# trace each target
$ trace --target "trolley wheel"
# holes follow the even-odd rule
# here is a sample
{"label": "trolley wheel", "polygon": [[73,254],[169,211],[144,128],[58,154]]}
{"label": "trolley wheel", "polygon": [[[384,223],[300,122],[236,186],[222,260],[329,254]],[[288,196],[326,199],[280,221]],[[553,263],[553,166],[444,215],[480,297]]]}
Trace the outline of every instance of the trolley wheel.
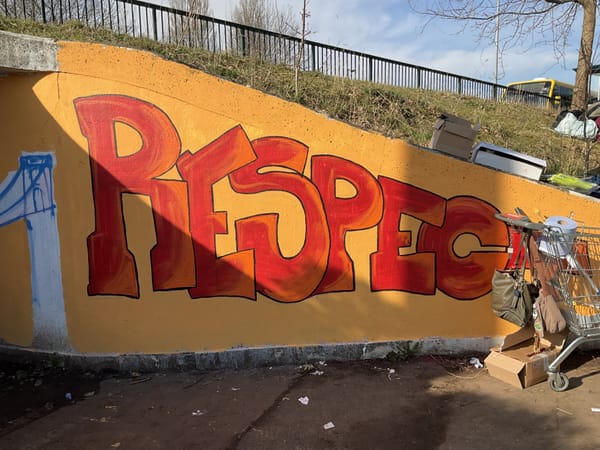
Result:
{"label": "trolley wheel", "polygon": [[550,387],[553,391],[558,392],[563,392],[568,388],[569,384],[569,379],[563,372],[559,372],[554,374],[550,374],[548,381]]}

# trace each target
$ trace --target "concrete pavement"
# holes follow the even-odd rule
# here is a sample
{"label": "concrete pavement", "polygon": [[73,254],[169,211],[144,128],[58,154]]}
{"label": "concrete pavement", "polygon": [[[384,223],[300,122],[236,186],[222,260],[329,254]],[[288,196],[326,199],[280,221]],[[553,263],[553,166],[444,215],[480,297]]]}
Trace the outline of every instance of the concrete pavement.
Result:
{"label": "concrete pavement", "polygon": [[451,449],[595,449],[600,447],[600,414],[591,408],[600,408],[600,360],[598,352],[587,352],[568,359],[563,368],[571,380],[569,391],[558,393],[551,391],[546,382],[521,391],[492,377],[483,369],[476,369],[468,363],[469,358],[421,356],[402,363],[379,360],[327,363],[237,370],[146,373],[108,376],[89,392],[77,396],[76,400],[36,420],[19,424],[18,420],[0,436],[0,449],[228,449]]}

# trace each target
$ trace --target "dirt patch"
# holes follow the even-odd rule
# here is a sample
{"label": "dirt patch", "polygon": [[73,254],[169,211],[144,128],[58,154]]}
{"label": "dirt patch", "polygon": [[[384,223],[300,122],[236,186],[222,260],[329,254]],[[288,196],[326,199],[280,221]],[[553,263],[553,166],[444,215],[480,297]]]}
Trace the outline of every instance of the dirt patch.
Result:
{"label": "dirt patch", "polygon": [[39,365],[28,363],[0,362],[0,436],[6,434],[54,411],[59,408],[96,394],[99,388],[100,381],[110,375],[106,373],[97,373],[80,370],[67,369],[50,365]]}

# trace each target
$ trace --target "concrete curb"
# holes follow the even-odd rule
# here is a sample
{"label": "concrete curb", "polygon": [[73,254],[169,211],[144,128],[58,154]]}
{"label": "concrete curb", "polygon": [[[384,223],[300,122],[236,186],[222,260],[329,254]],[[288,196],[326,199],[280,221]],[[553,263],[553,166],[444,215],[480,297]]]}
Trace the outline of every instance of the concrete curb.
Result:
{"label": "concrete curb", "polygon": [[450,339],[434,338],[422,340],[361,343],[327,344],[297,347],[277,347],[237,348],[214,352],[183,352],[168,354],[144,354],[140,353],[118,354],[90,354],[42,351],[33,349],[8,345],[0,345],[0,358],[11,362],[34,362],[95,371],[114,370],[119,372],[136,371],[144,372],[174,370],[207,370],[252,368],[270,366],[295,365],[319,361],[350,361],[376,359],[382,359],[392,352],[402,356],[407,354],[457,355],[473,353],[487,353],[491,347],[500,344],[503,338],[487,338]]}

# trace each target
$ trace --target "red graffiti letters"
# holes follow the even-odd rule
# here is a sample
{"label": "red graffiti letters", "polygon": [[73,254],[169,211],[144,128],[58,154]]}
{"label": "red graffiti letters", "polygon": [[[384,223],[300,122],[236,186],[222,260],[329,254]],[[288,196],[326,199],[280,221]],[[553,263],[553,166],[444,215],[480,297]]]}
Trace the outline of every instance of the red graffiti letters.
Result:
{"label": "red graffiti letters", "polygon": [[197,285],[190,290],[190,294],[193,298],[226,295],[255,298],[253,254],[251,250],[236,253],[217,258],[215,239],[216,234],[227,233],[226,212],[215,212],[213,204],[212,185],[233,171],[256,159],[256,156],[248,139],[241,127],[236,127],[195,154],[186,151],[176,164],[183,178],[188,181],[191,207],[191,230],[196,258]]}
{"label": "red graffiti letters", "polygon": [[[354,263],[346,247],[347,232],[377,227],[377,245],[370,257],[372,291],[394,290],[433,295],[437,289],[458,300],[474,299],[487,293],[493,270],[506,264],[507,228],[494,218],[495,209],[484,201],[471,197],[455,197],[449,200],[414,186],[381,176],[377,179],[363,167],[351,161],[330,155],[315,155],[310,159],[307,145],[286,137],[265,137],[250,141],[241,126],[235,127],[196,152],[182,152],[178,132],[166,114],[154,105],[138,99],[117,95],[101,95],[75,99],[74,103],[82,134],[88,139],[95,213],[95,229],[88,238],[89,277],[88,294],[93,295],[121,295],[139,298],[135,258],[127,246],[121,195],[128,193],[146,195],[151,199],[157,244],[150,252],[154,290],[187,289],[192,298],[228,296],[256,299],[257,292],[279,302],[297,302],[321,293],[351,291],[355,289]],[[244,195],[278,192],[288,195],[301,206],[304,218],[302,247],[292,256],[285,256],[280,248],[279,213],[269,212],[235,220],[235,252],[219,256],[216,235],[232,233],[227,224],[228,211],[216,211],[213,190],[215,183],[228,179],[233,192]],[[117,124],[125,125],[137,132],[143,144],[135,153],[124,155],[120,150],[116,129]],[[463,236],[472,236],[479,246],[464,252],[457,250],[457,243]],[[167,179],[165,173],[177,168],[181,179]],[[312,177],[304,175],[308,162]],[[339,189],[343,185],[350,188],[351,194]],[[413,229],[404,223],[410,217]]]}
{"label": "red graffiti letters", "polygon": [[458,255],[454,246],[460,236],[470,234],[477,237],[480,243],[486,246],[503,246],[508,245],[508,241],[498,237],[499,233],[498,221],[494,219],[494,215],[497,211],[489,205],[471,197],[456,197],[447,201],[444,226],[439,226],[429,223],[424,223],[420,230],[417,247],[418,253],[429,252],[436,255],[436,287],[449,296],[459,299],[473,299],[485,294],[490,290],[490,281],[496,268],[503,267],[506,262],[506,254],[502,253],[485,251],[472,251],[466,256]]}
{"label": "red graffiti letters", "polygon": [[[308,148],[299,142],[286,138],[263,138],[251,142],[259,159],[230,175],[230,180],[233,188],[236,192],[248,194],[266,191],[285,191],[296,197],[304,209],[306,230],[304,245],[296,256],[288,258],[282,256],[277,242],[277,226],[278,216],[274,214],[266,214],[241,220],[236,223],[238,244],[241,249],[255,249],[256,283],[260,292],[276,300],[284,302],[292,302],[304,299],[314,291],[323,276],[327,262],[330,240],[324,209],[317,189],[310,180],[302,175],[308,154]],[[290,171],[269,170],[261,173],[262,169],[272,167],[286,168]]]}
{"label": "red graffiti letters", "polygon": [[445,215],[445,200],[438,196],[410,185],[398,182],[385,177],[380,177],[380,181],[383,191],[385,201],[383,218],[378,231],[378,251],[371,256],[372,272],[372,286],[374,290],[399,290],[432,295],[435,291],[435,253],[425,252],[399,255],[399,249],[409,248],[414,244],[411,231],[399,231],[400,225],[400,220],[403,215],[414,217],[427,223],[442,225]]}
{"label": "red graffiti letters", "polygon": [[[380,186],[372,175],[360,166],[352,162],[335,157],[323,155],[319,155],[312,158],[312,178],[323,198],[331,236],[330,258],[324,278],[314,293],[337,291],[354,291],[354,278],[353,263],[345,248],[346,231],[366,229],[374,226],[380,221],[383,209],[383,198]],[[336,180],[344,180],[350,183],[356,191],[356,196],[349,198],[339,198],[336,194]]]}
{"label": "red graffiti letters", "polygon": [[[152,252],[153,281],[155,289],[175,289],[195,285],[192,244],[189,234],[189,219],[186,184],[181,181],[156,179],[174,165],[180,153],[180,139],[173,125],[165,113],[149,103],[125,97],[109,95],[75,99],[75,107],[83,135],[88,139],[91,164],[95,212],[95,230],[88,239],[88,246],[90,269],[89,294],[109,294],[138,296],[138,290],[135,260],[127,248],[122,213],[121,194],[126,192],[147,195],[151,198],[158,242]],[[115,125],[118,121],[135,129],[142,138],[142,147],[138,152],[120,158],[115,135]]]}

